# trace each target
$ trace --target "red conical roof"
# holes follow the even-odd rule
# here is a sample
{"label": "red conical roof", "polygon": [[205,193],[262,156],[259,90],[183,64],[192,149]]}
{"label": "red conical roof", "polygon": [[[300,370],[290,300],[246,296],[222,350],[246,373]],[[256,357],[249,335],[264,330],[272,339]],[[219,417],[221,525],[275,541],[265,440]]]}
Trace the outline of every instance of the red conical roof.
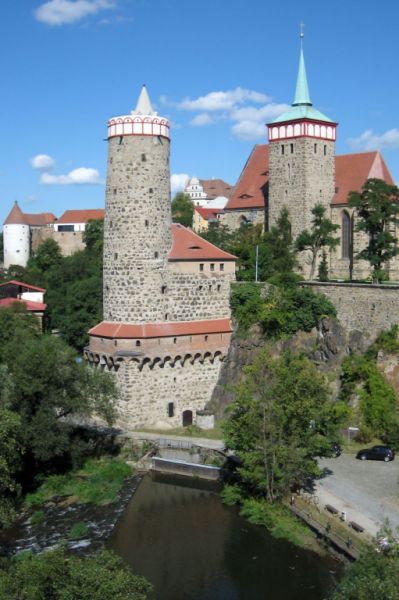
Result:
{"label": "red conical roof", "polygon": [[8,216],[4,222],[4,225],[17,224],[26,224],[26,220],[24,215],[19,207],[18,203],[19,202],[15,201],[14,205]]}

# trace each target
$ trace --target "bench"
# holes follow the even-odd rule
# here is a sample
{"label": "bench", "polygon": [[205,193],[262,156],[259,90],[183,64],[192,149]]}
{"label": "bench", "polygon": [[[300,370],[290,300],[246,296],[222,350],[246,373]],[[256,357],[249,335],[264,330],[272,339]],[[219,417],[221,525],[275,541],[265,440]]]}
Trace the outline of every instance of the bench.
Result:
{"label": "bench", "polygon": [[325,507],[326,510],[332,514],[335,515],[339,513],[338,509],[337,509],[331,505],[330,504],[326,504]]}
{"label": "bench", "polygon": [[363,527],[357,523],[353,521],[350,521],[349,524],[356,532],[360,533],[364,532],[364,527]]}

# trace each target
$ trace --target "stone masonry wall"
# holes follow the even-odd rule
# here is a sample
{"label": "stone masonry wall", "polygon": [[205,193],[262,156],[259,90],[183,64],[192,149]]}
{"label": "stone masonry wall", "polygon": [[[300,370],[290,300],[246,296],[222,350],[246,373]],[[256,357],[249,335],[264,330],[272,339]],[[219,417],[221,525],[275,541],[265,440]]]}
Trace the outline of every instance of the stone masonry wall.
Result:
{"label": "stone masonry wall", "polygon": [[352,284],[348,283],[342,284],[329,282],[323,283],[304,282],[300,285],[310,285],[314,291],[325,294],[331,301],[337,309],[337,317],[342,326],[349,331],[361,331],[372,342],[380,331],[390,329],[392,325],[399,324],[399,286],[360,284]]}
{"label": "stone masonry wall", "polygon": [[169,152],[169,140],[155,136],[125,136],[110,139],[107,172],[106,197],[106,214],[104,226],[104,319],[111,321],[157,322],[165,320],[165,298],[162,292],[163,286],[167,285],[167,255],[171,245],[171,216],[170,193]]}
{"label": "stone masonry wall", "polygon": [[231,231],[238,229],[240,225],[246,222],[250,222],[254,224],[261,224],[264,229],[265,227],[265,211],[263,208],[261,209],[233,210],[222,213],[219,220],[221,225],[226,225]]}
{"label": "stone masonry wall", "polygon": [[[164,428],[182,426],[182,412],[190,409],[193,413],[193,422],[195,422],[195,411],[203,409],[211,398],[213,390],[218,380],[221,364],[219,357],[213,361],[208,357],[202,362],[197,360],[192,364],[187,360],[182,367],[181,362],[176,362],[174,366],[168,361],[163,367],[156,365],[152,368],[145,364],[141,371],[137,362],[123,362],[116,373],[116,377],[121,394],[121,398],[118,403],[118,424],[125,428],[131,428],[155,425]],[[174,417],[168,417],[168,402],[174,402]]]}
{"label": "stone masonry wall", "polygon": [[[322,204],[330,214],[330,204],[335,192],[335,143],[331,141],[319,140],[302,137],[285,142],[270,142],[269,147],[269,227],[275,225],[283,207],[288,208],[294,238],[305,229],[310,229],[312,216],[311,211],[316,204]],[[299,261],[306,277],[309,270],[308,257],[304,256]]]}
{"label": "stone masonry wall", "polygon": [[83,241],[83,232],[56,232],[53,227],[44,227],[42,228],[31,228],[31,251],[35,252],[40,244],[42,242],[47,239],[52,239],[56,241],[60,247],[63,256],[70,256],[76,252],[84,249],[85,245]]}

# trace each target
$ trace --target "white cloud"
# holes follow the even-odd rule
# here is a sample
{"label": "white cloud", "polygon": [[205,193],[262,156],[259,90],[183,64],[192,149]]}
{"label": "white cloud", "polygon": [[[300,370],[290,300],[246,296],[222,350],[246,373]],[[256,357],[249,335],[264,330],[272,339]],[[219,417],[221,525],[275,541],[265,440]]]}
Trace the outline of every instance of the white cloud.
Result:
{"label": "white cloud", "polygon": [[386,148],[391,149],[395,149],[399,148],[399,129],[393,128],[379,135],[370,130],[366,130],[359,136],[355,138],[349,138],[347,141],[348,145],[353,149],[366,151]]}
{"label": "white cloud", "polygon": [[[180,103],[174,104],[179,110],[198,112],[190,121],[190,125],[199,127],[213,124],[222,120],[226,120],[232,123],[231,131],[234,136],[242,140],[255,140],[265,138],[266,133],[265,124],[280,115],[288,109],[288,105],[274,103],[268,95],[252,90],[239,87],[232,90],[212,92],[194,99],[184,98]],[[170,101],[165,97],[161,97],[161,104],[170,105]]]}
{"label": "white cloud", "polygon": [[41,5],[34,11],[34,15],[37,20],[51,26],[57,26],[74,23],[82,19],[87,16],[95,14],[102,10],[114,8],[116,5],[115,0],[49,0]]}
{"label": "white cloud", "polygon": [[184,190],[185,187],[189,179],[189,175],[187,174],[182,173],[180,174],[172,174],[171,177],[171,190],[172,194]]}
{"label": "white cloud", "polygon": [[270,98],[262,93],[237,87],[233,90],[211,92],[206,95],[193,100],[189,98],[186,98],[177,106],[181,109],[185,110],[214,111],[227,110],[232,109],[236,106],[249,101],[257,103],[264,102],[269,102]]}
{"label": "white cloud", "polygon": [[189,122],[193,126],[202,126],[212,124],[216,121],[215,120],[212,116],[207,113],[201,113],[197,115]]}
{"label": "white cloud", "polygon": [[52,169],[55,164],[55,160],[51,156],[44,154],[38,154],[30,159],[31,166],[35,169],[44,171],[48,171]]}
{"label": "white cloud", "polygon": [[97,185],[103,183],[100,177],[98,170],[92,168],[80,167],[71,171],[66,175],[52,175],[48,173],[42,173],[40,179],[40,183],[44,185]]}

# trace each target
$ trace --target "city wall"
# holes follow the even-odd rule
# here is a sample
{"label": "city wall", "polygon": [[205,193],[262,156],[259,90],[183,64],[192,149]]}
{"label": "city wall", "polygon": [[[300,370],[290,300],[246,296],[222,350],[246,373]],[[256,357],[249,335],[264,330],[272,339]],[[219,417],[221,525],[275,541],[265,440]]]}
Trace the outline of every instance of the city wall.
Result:
{"label": "city wall", "polygon": [[369,337],[370,343],[374,340],[380,331],[389,329],[394,325],[399,323],[399,285],[374,285],[368,284],[323,282],[301,282],[301,286],[309,286],[316,292],[323,293],[329,298],[336,308],[338,318],[343,327],[349,331],[357,330],[362,332]]}

